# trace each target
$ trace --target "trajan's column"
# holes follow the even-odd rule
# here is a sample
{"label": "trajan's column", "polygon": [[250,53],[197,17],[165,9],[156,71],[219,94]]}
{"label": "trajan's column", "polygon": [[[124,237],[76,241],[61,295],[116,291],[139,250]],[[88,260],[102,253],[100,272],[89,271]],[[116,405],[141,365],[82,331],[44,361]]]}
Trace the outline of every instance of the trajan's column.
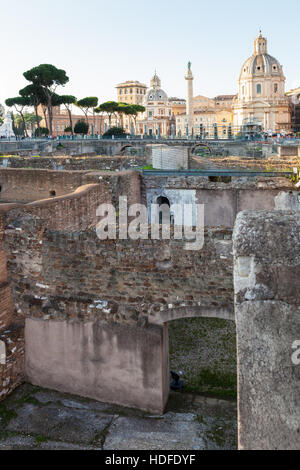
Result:
{"label": "trajan's column", "polygon": [[194,117],[193,96],[193,80],[194,78],[191,69],[191,62],[188,62],[188,66],[187,71],[185,78],[185,79],[187,83],[187,103],[186,107],[187,125],[187,134],[189,135],[193,135],[193,125]]}

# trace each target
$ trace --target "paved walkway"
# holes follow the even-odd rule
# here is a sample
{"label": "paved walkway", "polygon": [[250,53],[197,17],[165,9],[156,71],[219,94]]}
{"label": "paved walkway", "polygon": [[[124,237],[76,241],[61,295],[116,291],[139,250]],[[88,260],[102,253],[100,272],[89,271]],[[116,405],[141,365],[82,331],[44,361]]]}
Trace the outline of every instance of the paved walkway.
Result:
{"label": "paved walkway", "polygon": [[163,416],[156,416],[139,411],[67,394],[39,388],[25,383],[8,398],[0,404],[0,450],[19,449],[41,449],[116,450],[161,450],[237,449],[237,435],[236,403],[232,402],[181,393],[171,393],[168,408]]}

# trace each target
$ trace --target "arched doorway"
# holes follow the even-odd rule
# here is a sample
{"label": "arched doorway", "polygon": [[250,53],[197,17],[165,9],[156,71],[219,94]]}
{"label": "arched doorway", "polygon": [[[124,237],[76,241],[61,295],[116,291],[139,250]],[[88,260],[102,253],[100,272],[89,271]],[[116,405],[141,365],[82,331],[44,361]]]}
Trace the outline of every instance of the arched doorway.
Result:
{"label": "arched doorway", "polygon": [[[233,369],[225,368],[223,372],[220,369],[213,371],[213,369],[207,372],[207,378],[212,381],[218,381],[226,380],[226,387],[219,387],[216,383],[215,392],[210,395],[235,398],[236,386],[229,387],[236,375],[236,371],[235,318],[233,306],[231,305],[208,306],[204,305],[184,306],[176,307],[169,303],[168,308],[161,310],[154,307],[155,312],[149,318],[149,322],[163,328],[163,346],[162,373],[164,378],[165,390],[165,398],[169,391],[170,375],[169,342],[169,325],[173,322],[182,319],[186,320],[182,327],[186,332],[187,341],[191,343],[191,347],[195,348],[194,342],[197,341],[195,335],[200,323],[199,319],[203,318],[204,320],[201,330],[209,331],[214,331],[210,336],[210,344],[213,349],[212,337],[214,334],[218,344],[221,341],[226,350],[226,336],[230,336],[231,348],[232,365]],[[193,340],[187,332],[190,324],[195,334]],[[200,373],[200,379],[203,381],[205,370]],[[220,353],[225,359],[225,355],[221,351]],[[171,326],[170,331],[176,329]],[[175,344],[177,334],[175,330]],[[195,389],[191,390],[191,387],[188,388],[195,393]],[[187,342],[186,349],[190,346]],[[215,376],[219,373],[219,379]],[[174,341],[172,347],[174,350]],[[196,320],[193,325],[194,318]]]}
{"label": "arched doorway", "polygon": [[158,206],[158,223],[161,224],[165,221],[171,221],[170,202],[168,198],[164,196],[159,196],[156,201],[156,202]]}
{"label": "arched doorway", "polygon": [[[200,438],[205,440],[206,449],[237,449],[237,413],[236,392],[237,374],[235,318],[233,305],[207,306],[184,306],[185,301],[178,307],[170,303],[166,309],[158,310],[155,304],[149,319],[152,323],[162,328],[162,352],[161,373],[164,390],[163,397],[165,406],[164,412],[192,413],[201,424]],[[178,391],[170,390],[171,377],[170,369],[178,374],[182,370],[180,377],[184,383],[183,388]]]}

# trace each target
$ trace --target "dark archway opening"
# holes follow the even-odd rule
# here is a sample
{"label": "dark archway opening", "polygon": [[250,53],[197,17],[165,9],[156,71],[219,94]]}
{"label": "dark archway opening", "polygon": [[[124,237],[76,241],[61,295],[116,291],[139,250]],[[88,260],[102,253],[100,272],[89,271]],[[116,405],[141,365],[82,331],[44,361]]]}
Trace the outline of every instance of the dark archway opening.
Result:
{"label": "dark archway opening", "polygon": [[159,224],[162,224],[164,218],[170,220],[171,220],[170,207],[170,202],[168,198],[164,196],[159,196],[157,199],[157,203],[159,207]]}

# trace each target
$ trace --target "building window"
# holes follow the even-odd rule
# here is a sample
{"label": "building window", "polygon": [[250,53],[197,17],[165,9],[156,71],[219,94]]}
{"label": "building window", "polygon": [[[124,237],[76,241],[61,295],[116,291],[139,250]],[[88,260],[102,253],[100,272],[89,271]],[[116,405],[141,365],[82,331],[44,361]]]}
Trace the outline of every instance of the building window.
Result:
{"label": "building window", "polygon": [[277,93],[278,91],[278,85],[276,82],[274,85],[274,93]]}
{"label": "building window", "polygon": [[257,94],[261,94],[262,90],[261,84],[257,84],[256,90],[257,92]]}
{"label": "building window", "polygon": [[122,89],[120,89],[120,95],[122,95]]}
{"label": "building window", "polygon": [[133,91],[131,90],[133,89],[130,89],[130,93],[131,95]]}

